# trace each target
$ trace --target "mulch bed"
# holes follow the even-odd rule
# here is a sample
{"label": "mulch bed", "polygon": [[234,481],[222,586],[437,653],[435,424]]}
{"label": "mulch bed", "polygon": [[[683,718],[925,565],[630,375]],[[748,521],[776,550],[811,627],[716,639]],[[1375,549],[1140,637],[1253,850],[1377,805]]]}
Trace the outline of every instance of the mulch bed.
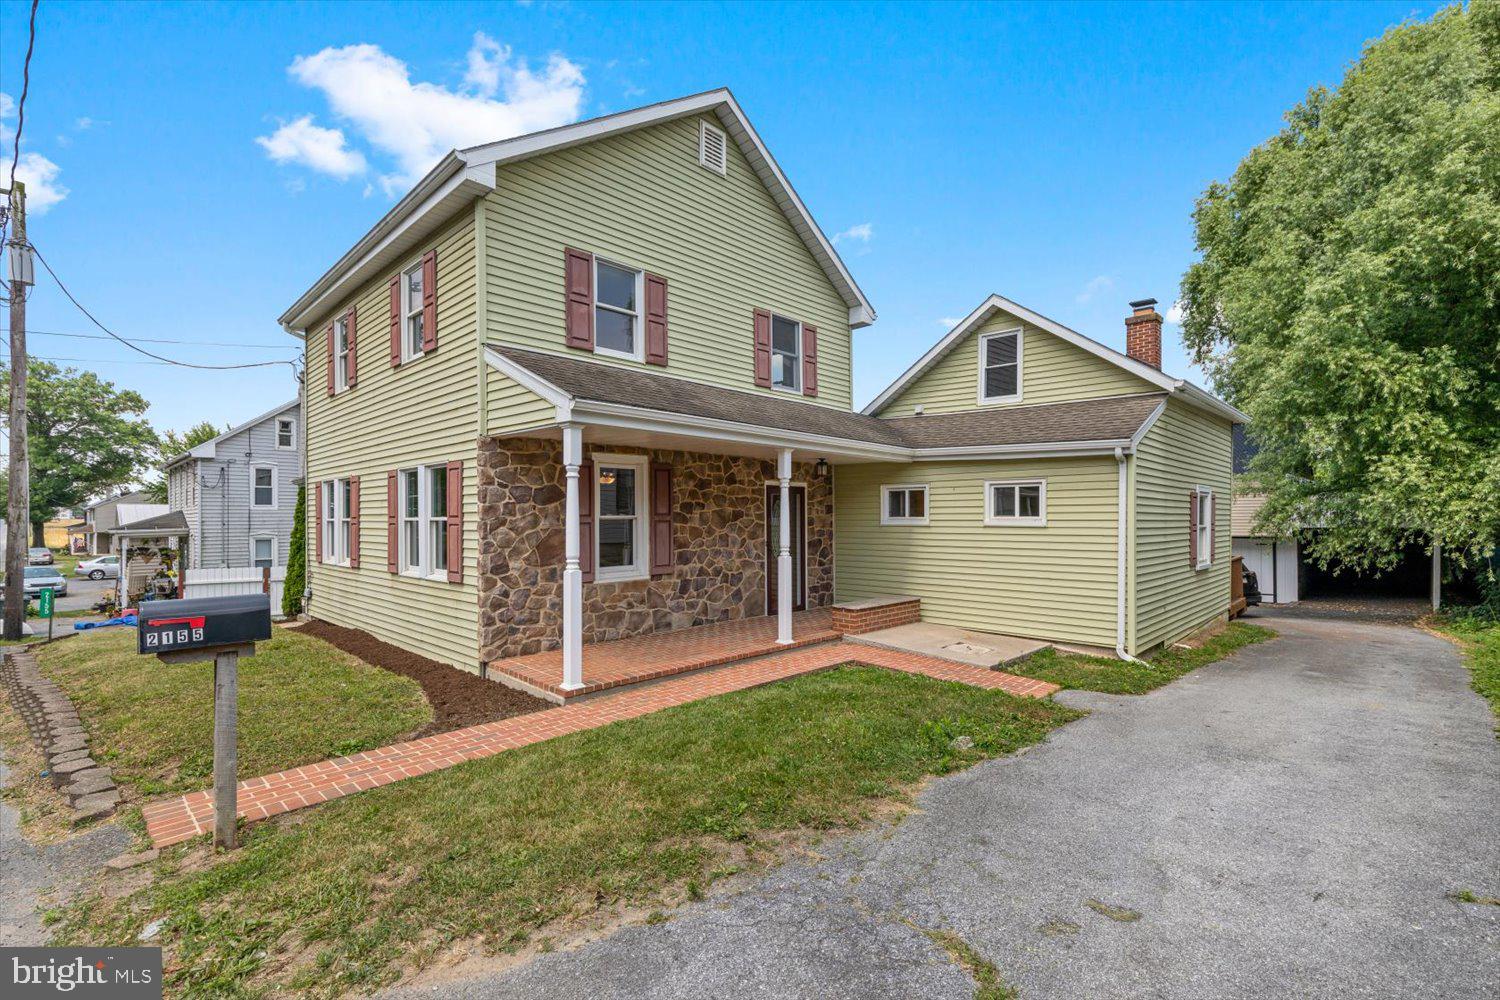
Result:
{"label": "mulch bed", "polygon": [[412,679],[419,683],[434,712],[434,721],[414,735],[426,736],[555,707],[551,703],[460,669],[423,657],[380,640],[365,632],[314,620],[296,627],[296,631],[314,636],[375,666]]}

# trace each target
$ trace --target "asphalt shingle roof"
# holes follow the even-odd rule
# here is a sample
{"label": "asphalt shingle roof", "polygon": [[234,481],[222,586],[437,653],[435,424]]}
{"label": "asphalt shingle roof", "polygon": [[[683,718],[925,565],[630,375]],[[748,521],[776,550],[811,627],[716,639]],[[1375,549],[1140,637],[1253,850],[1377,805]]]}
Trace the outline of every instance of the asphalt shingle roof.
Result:
{"label": "asphalt shingle roof", "polygon": [[110,531],[117,532],[159,531],[165,534],[186,534],[189,530],[185,515],[181,510],[175,510],[126,524],[118,525]]}

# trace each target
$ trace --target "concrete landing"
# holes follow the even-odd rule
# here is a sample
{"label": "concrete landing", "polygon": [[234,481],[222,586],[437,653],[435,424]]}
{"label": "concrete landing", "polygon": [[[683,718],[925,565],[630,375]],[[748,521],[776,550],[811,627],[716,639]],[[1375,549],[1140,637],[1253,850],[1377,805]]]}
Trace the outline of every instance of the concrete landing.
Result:
{"label": "concrete landing", "polygon": [[919,622],[846,637],[846,641],[924,655],[987,669],[995,669],[1022,660],[1052,645],[1041,641],[974,631],[930,623]]}

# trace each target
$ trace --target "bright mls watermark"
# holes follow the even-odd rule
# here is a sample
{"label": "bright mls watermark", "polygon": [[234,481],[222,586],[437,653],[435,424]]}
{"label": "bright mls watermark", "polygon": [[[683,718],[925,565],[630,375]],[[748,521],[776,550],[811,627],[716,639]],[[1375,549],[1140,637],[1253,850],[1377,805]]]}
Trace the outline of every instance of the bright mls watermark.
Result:
{"label": "bright mls watermark", "polygon": [[108,948],[33,948],[0,948],[0,981],[10,987],[2,993],[9,1000],[29,1000],[62,996],[119,1000],[158,1000],[163,996],[161,949],[156,947]]}

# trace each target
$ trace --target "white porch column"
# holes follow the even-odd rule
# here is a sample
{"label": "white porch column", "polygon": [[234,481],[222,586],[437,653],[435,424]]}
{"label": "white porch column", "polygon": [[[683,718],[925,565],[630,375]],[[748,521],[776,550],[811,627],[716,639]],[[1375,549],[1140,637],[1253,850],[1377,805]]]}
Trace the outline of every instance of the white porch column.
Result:
{"label": "white porch column", "polygon": [[580,484],[580,464],[582,460],[582,426],[574,424],[564,424],[562,428],[563,455],[566,477],[565,529],[565,566],[563,576],[563,619],[562,623],[563,673],[563,689],[573,690],[583,687],[582,672],[582,586],[581,571],[580,488],[590,488],[592,484]]}
{"label": "white porch column", "polygon": [[779,522],[778,585],[777,595],[778,611],[778,644],[788,644],[792,643],[793,575],[791,545],[790,484],[792,465],[792,448],[783,448],[778,452],[777,471],[780,494],[779,507],[780,513]]}

